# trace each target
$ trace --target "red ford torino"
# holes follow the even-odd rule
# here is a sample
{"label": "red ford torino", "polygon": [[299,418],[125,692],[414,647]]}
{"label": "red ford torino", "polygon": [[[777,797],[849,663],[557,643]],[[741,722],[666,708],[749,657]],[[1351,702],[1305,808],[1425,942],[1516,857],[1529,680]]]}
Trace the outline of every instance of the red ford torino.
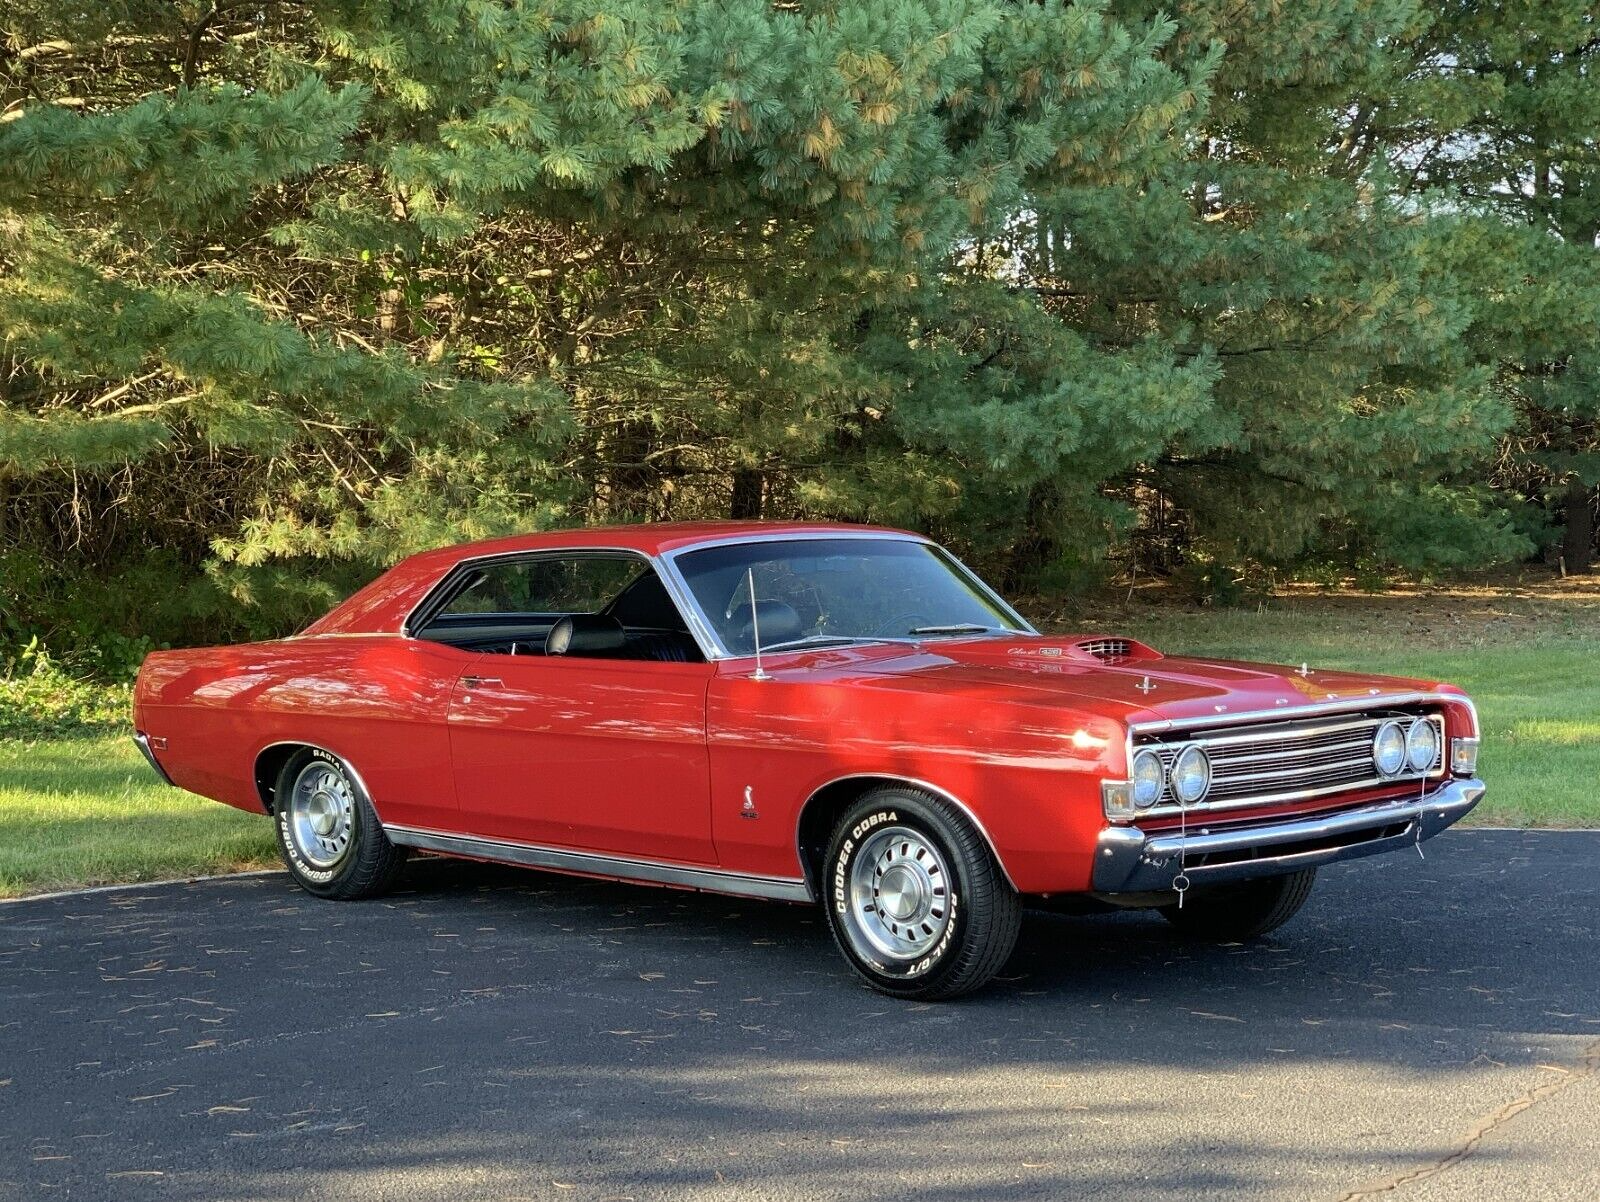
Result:
{"label": "red ford torino", "polygon": [[822,905],[842,954],[872,986],[899,997],[948,998],[983,985],[1009,956],[1024,902],[1155,909],[1189,935],[1234,941],[1284,924],[1305,901],[1319,864],[1419,845],[1467,813],[1485,792],[1475,774],[1479,733],[1473,705],[1456,687],[1432,682],[1165,656],[1135,639],[1105,635],[1043,636],[947,552],[913,533],[825,524],[662,524],[542,534],[427,552],[400,563],[297,636],[276,642],[152,653],[140,671],[133,708],[138,741],[156,770],[175,785],[272,818],[288,869],[309,893],[339,899],[371,896],[391,884],[410,849],[586,875]]}

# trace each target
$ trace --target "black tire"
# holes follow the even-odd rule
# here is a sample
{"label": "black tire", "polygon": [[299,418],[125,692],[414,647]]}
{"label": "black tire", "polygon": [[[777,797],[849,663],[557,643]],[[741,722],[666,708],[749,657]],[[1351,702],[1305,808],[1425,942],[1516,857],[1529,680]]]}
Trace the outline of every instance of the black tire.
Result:
{"label": "black tire", "polygon": [[[345,900],[377,896],[389,890],[407,859],[407,850],[390,843],[357,776],[337,757],[321,749],[307,748],[292,755],[279,775],[274,795],[274,827],[280,854],[297,884],[319,898]],[[323,792],[338,813],[334,833],[340,843],[309,851],[300,844],[311,840],[303,829],[297,836],[296,789],[314,780],[332,783]]]}
{"label": "black tire", "polygon": [[[875,787],[855,802],[837,823],[822,864],[821,884],[828,925],[845,959],[875,989],[898,998],[928,1000],[953,998],[980,988],[1002,967],[1016,944],[1022,906],[981,834],[959,809],[939,797],[908,787]],[[868,908],[883,938],[896,921],[904,921],[906,946],[893,953],[874,945],[850,899],[865,897],[868,883],[856,884],[858,870],[871,881],[872,906]],[[908,886],[895,892],[896,904],[928,908],[926,913],[914,908],[909,919],[896,920],[887,910],[878,910],[880,883],[905,878]],[[894,876],[885,876],[880,866],[887,861]]]}
{"label": "black tire", "polygon": [[1193,938],[1219,942],[1238,942],[1262,936],[1282,926],[1300,910],[1310,895],[1316,876],[1316,868],[1307,868],[1291,874],[1189,889],[1181,909],[1176,905],[1163,906],[1159,912],[1179,930]]}

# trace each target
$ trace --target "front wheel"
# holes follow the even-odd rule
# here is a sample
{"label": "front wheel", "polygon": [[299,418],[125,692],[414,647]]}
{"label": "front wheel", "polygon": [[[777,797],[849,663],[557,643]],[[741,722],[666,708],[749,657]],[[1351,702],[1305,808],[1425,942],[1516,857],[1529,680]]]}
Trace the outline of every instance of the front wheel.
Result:
{"label": "front wheel", "polygon": [[825,909],[831,931],[846,959],[875,989],[900,998],[931,1000],[954,997],[977,989],[990,980],[1010,955],[1019,932],[1021,904],[981,835],[957,808],[930,794],[908,788],[890,787],[871,790],[849,808],[836,826],[824,860]]}
{"label": "front wheel", "polygon": [[307,748],[292,756],[281,771],[274,797],[274,822],[280,854],[297,884],[318,897],[343,900],[375,896],[389,889],[405,861],[407,850],[390,843],[357,777],[340,759],[321,749]]}
{"label": "front wheel", "polygon": [[1299,911],[1309,897],[1316,875],[1316,868],[1308,868],[1289,874],[1235,883],[1194,888],[1184,897],[1184,906],[1171,905],[1160,908],[1161,915],[1185,934],[1195,938],[1219,942],[1238,942],[1265,935],[1286,923]]}

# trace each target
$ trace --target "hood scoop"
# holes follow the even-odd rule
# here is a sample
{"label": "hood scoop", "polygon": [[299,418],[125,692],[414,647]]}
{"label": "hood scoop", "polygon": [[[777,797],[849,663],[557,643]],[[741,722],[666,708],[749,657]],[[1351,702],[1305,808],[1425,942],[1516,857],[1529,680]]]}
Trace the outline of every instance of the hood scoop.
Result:
{"label": "hood scoop", "polygon": [[1013,645],[1011,654],[1020,658],[1058,661],[1065,658],[1081,661],[1087,660],[1109,664],[1122,664],[1163,658],[1161,653],[1148,645],[1126,636],[1110,635],[1075,635],[1062,638],[1048,638],[1035,643]]}

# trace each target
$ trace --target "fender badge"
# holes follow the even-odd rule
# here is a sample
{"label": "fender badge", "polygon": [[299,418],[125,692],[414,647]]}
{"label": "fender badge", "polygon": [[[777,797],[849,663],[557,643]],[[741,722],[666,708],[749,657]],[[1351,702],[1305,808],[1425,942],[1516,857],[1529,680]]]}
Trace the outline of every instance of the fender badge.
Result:
{"label": "fender badge", "polygon": [[1149,676],[1145,675],[1136,687],[1141,692],[1147,694],[1156,687],[1152,682]]}
{"label": "fender badge", "polygon": [[750,819],[758,819],[759,815],[753,800],[753,786],[746,785],[744,792],[744,798],[740,813],[741,818]]}

